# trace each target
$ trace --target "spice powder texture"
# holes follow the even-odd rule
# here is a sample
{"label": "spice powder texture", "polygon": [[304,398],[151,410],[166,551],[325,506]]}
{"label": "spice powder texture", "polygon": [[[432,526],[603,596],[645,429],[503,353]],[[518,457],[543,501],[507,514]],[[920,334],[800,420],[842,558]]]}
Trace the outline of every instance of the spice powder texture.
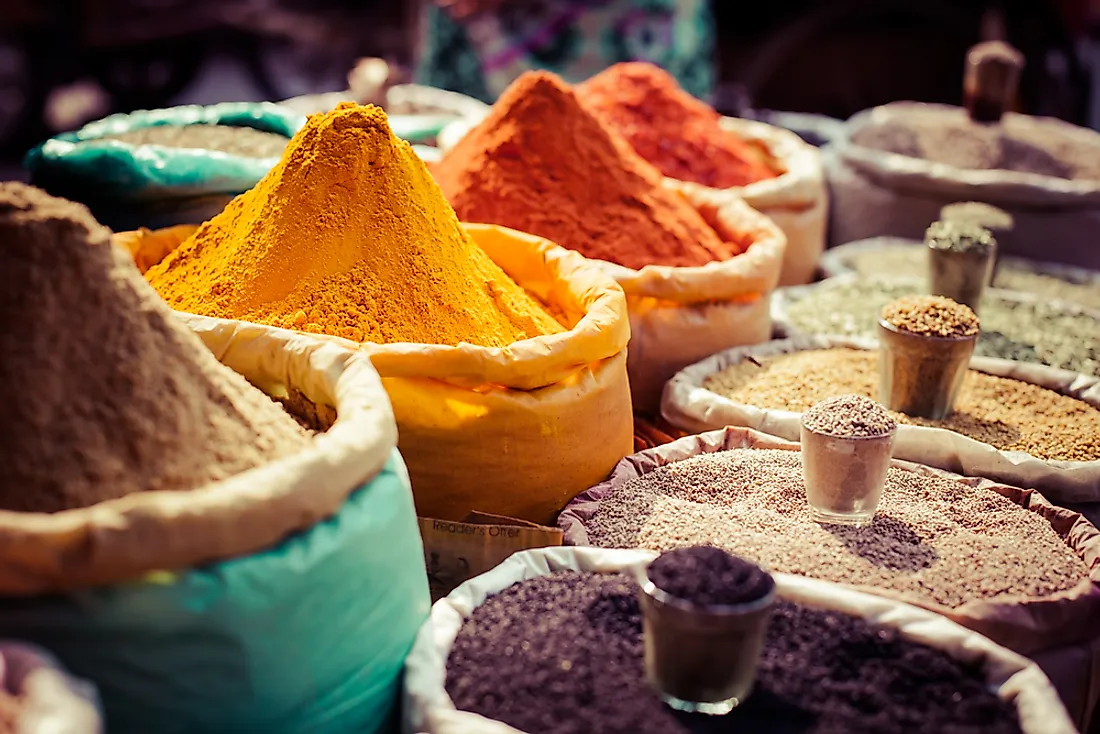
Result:
{"label": "spice powder texture", "polygon": [[565,331],[546,309],[508,277],[469,237],[421,161],[409,145],[394,136],[382,109],[344,102],[330,113],[313,116],[289,144],[280,163],[253,189],[241,195],[145,276],[175,309],[378,343],[405,342],[456,345],[462,342],[500,348],[526,338]]}
{"label": "spice powder texture", "polygon": [[671,75],[655,65],[644,62],[630,62],[613,65],[577,87],[578,96],[584,106],[625,138],[639,155],[652,164],[665,176],[717,188],[737,187],[776,177],[777,171],[768,161],[769,155],[720,125],[720,114],[682,89]]}
{"label": "spice powder texture", "polygon": [[6,411],[0,426],[0,508],[24,512],[51,512],[79,508],[146,490],[189,490],[300,451],[310,445],[308,433],[268,397],[218,361],[142,279],[129,254],[110,245],[110,233],[81,205],[52,197],[37,189],[15,182],[0,184],[0,322],[0,396]]}
{"label": "spice powder texture", "polygon": [[498,224],[544,237],[589,257],[639,269],[650,264],[673,266],[700,266],[712,261],[729,259],[747,249],[751,243],[724,241],[683,196],[662,187],[662,174],[636,154],[626,141],[583,109],[574,91],[562,80],[549,72],[528,72],[507,89],[481,124],[469,132],[432,170],[462,221]]}

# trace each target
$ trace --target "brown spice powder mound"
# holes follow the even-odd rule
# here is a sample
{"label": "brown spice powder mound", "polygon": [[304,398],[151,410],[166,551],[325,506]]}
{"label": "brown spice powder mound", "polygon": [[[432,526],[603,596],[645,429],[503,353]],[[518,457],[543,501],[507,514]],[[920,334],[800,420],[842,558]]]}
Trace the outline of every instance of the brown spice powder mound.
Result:
{"label": "brown spice powder mound", "polygon": [[110,246],[109,231],[95,222],[86,208],[16,182],[0,184],[0,320],[6,325],[0,333],[0,393],[7,412],[0,428],[0,509],[47,513],[90,505],[144,490],[186,490],[216,481],[301,450],[310,443],[307,434],[278,405],[218,361],[143,280],[127,254]]}
{"label": "brown spice powder mound", "polygon": [[858,585],[893,589],[912,599],[956,608],[969,601],[1048,596],[1071,589],[1088,577],[1088,569],[1041,516],[990,490],[976,490],[958,481],[890,468],[882,501],[872,524],[864,527],[822,525],[810,520],[798,451],[739,449],[703,455],[665,466],[621,485],[601,502],[588,528],[592,544],[601,547],[639,547],[662,551],[699,544],[715,545],[775,571]]}
{"label": "brown spice powder mound", "polygon": [[[892,412],[898,422],[949,429],[1004,450],[1022,451],[1043,460],[1100,461],[1100,411],[1087,403],[1029,383],[990,375],[971,370],[966,377],[953,413],[940,421],[916,418]],[[878,393],[878,360],[876,352],[841,348],[795,352],[761,360],[761,366],[745,360],[707,378],[704,387],[733,401],[764,408],[802,412],[824,399],[849,393],[875,398]]]}
{"label": "brown spice powder mound", "polygon": [[969,307],[942,296],[908,296],[893,301],[883,308],[881,318],[896,329],[918,335],[942,338],[957,338],[973,336],[979,333],[979,319]]}

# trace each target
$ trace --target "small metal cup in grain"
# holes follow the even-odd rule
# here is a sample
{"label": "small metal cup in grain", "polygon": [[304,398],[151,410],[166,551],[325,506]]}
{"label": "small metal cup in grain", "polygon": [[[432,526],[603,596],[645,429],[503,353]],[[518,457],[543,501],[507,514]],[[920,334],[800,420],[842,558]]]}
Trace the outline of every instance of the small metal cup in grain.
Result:
{"label": "small metal cup in grain", "polygon": [[972,121],[983,124],[998,123],[1006,111],[1012,108],[1016,98],[1020,74],[1024,64],[1024,56],[1010,45],[998,40],[975,45],[968,51],[964,75],[964,105]]}
{"label": "small metal cup in grain", "polygon": [[997,242],[989,230],[977,224],[955,220],[936,221],[926,230],[925,243],[928,255],[928,284],[932,294],[946,297],[970,307],[977,314],[985,287],[992,281],[997,248]]}
{"label": "small metal cup in grain", "polygon": [[715,715],[727,714],[746,700],[752,691],[768,625],[776,596],[774,587],[767,595],[757,600],[738,605],[697,606],[668,594],[655,586],[643,569],[638,569],[639,597],[643,618],[644,658],[647,678],[666,704],[679,711]]}

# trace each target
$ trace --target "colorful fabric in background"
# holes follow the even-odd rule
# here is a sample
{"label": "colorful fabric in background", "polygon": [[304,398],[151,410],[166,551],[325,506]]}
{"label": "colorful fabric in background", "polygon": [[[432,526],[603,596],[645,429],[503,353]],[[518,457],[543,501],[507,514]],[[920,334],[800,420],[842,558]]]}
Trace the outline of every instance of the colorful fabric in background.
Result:
{"label": "colorful fabric in background", "polygon": [[510,0],[497,11],[458,21],[430,1],[422,5],[418,82],[470,95],[491,103],[519,74],[536,68],[553,71],[572,83],[580,82],[616,62],[638,60],[653,62],[669,71],[689,93],[706,100],[711,95],[715,81],[714,57],[715,43],[713,20],[707,0]]}

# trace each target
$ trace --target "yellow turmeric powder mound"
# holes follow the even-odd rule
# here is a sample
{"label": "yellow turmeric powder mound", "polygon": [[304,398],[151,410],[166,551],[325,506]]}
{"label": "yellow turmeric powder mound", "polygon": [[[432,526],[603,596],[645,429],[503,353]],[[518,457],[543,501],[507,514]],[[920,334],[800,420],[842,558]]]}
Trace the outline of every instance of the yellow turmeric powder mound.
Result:
{"label": "yellow turmeric powder mound", "polygon": [[376,107],[344,103],[328,114],[314,115],[288,145],[281,161],[251,190],[239,196],[145,276],[174,309],[192,313],[243,320],[364,341],[505,346],[524,338],[561,332],[564,328],[470,239],[424,165],[408,144],[392,135],[385,112]]}

